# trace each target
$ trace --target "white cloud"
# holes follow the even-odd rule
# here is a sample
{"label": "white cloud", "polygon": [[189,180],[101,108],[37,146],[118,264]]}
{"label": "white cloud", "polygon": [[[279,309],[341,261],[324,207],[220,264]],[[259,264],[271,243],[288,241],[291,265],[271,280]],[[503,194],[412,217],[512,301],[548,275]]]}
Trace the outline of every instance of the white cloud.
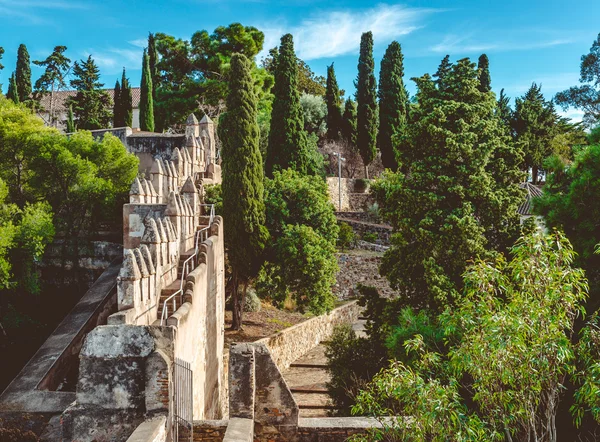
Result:
{"label": "white cloud", "polygon": [[531,87],[532,81],[542,86],[542,92],[547,95],[556,93],[566,89],[579,83],[579,73],[575,72],[564,72],[562,73],[558,73],[551,75],[544,75],[535,77],[527,83],[517,83],[506,87],[506,89],[511,91],[511,93],[523,94]]}
{"label": "white cloud", "polygon": [[61,11],[77,9],[87,9],[86,5],[77,2],[63,1],[24,0],[14,1],[16,0],[0,0],[0,16],[19,18],[27,21],[33,24],[43,24],[48,22],[48,14],[39,14],[40,10],[61,10]]}
{"label": "white cloud", "polygon": [[259,54],[259,58],[267,53],[269,49],[278,45],[281,35],[289,31],[294,36],[296,52],[301,59],[308,60],[358,53],[361,33],[372,30],[375,41],[394,38],[411,33],[420,28],[422,19],[428,14],[443,11],[439,9],[413,8],[400,5],[391,5],[381,4],[373,8],[361,11],[349,11],[345,10],[322,12],[304,20],[296,27],[261,27],[265,30],[265,43],[263,53]]}
{"label": "white cloud", "polygon": [[[112,74],[119,73],[124,66],[128,70],[132,69],[135,70],[141,69],[142,58],[143,52],[141,48],[137,48],[133,49],[129,48],[110,48],[102,50],[88,50],[83,52],[84,57],[88,57],[90,54],[101,70],[101,74]],[[129,43],[133,45],[130,41]]]}
{"label": "white cloud", "polygon": [[559,110],[558,112],[560,116],[562,116],[570,119],[573,123],[580,122],[583,120],[584,115],[583,111],[576,109],[569,109],[565,111],[563,111]]}
{"label": "white cloud", "polygon": [[556,39],[539,41],[535,41],[535,37],[531,37],[528,42],[523,42],[523,38],[518,41],[506,40],[493,43],[478,42],[474,42],[475,38],[473,32],[465,35],[450,34],[445,36],[442,42],[431,47],[430,50],[437,53],[450,54],[492,52],[498,52],[515,51],[537,49],[550,47],[572,43],[574,40],[566,39]]}
{"label": "white cloud", "polygon": [[143,49],[147,47],[148,43],[148,39],[146,38],[138,38],[140,39],[131,40],[127,42],[132,45]]}

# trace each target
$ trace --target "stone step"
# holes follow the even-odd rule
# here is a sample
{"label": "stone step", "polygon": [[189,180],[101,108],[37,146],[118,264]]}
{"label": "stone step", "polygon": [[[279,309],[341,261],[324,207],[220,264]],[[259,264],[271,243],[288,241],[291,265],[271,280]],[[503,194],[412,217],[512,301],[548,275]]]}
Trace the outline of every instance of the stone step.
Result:
{"label": "stone step", "polygon": [[182,280],[178,279],[174,281],[171,284],[166,287],[162,289],[160,299],[165,299],[167,298],[179,290],[181,286],[181,281]]}

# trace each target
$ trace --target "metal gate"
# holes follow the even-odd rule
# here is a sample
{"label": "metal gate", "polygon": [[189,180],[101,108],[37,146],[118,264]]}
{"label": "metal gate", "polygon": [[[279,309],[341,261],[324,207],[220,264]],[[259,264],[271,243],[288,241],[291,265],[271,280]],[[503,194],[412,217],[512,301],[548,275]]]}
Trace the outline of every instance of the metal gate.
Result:
{"label": "metal gate", "polygon": [[193,374],[190,363],[175,357],[173,368],[173,383],[174,387],[173,391],[172,410],[172,440],[178,442],[185,440],[193,441]]}

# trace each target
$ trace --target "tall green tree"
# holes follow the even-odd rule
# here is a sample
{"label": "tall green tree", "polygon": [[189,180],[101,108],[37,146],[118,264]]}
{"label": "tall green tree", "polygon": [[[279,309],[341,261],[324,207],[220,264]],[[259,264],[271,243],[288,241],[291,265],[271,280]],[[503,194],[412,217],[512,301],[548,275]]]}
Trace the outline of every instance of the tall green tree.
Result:
{"label": "tall green tree", "polygon": [[156,90],[159,83],[158,58],[158,53],[156,45],[155,37],[153,33],[149,33],[148,40],[148,52],[150,72],[153,86],[153,102],[156,102]]}
{"label": "tall green tree", "polygon": [[365,168],[365,175],[368,179],[368,166],[376,158],[377,146],[376,142],[378,130],[377,88],[374,70],[373,47],[373,36],[371,31],[362,34],[361,39],[359,60],[358,63],[358,74],[356,82],[357,114],[357,143]]}
{"label": "tall green tree", "polygon": [[491,92],[491,77],[489,69],[489,60],[486,54],[482,54],[478,60],[478,66],[479,80],[480,84],[479,89],[482,92]]}
{"label": "tall green tree", "polygon": [[509,132],[511,130],[511,126],[513,119],[513,111],[510,105],[510,98],[505,93],[504,87],[502,88],[498,97],[496,111],[495,110],[496,115],[502,122]]}
{"label": "tall green tree", "polygon": [[143,56],[141,86],[139,110],[140,108],[140,130],[154,132],[154,108],[152,96],[153,96],[153,88],[148,55],[146,50],[144,50]]}
{"label": "tall green tree", "polygon": [[[297,58],[298,72],[298,88],[301,94],[302,93],[319,96],[324,96],[326,93],[327,81],[325,77],[316,74],[304,60]],[[276,62],[279,52],[278,46],[269,50],[268,56],[262,59],[261,66],[265,69],[272,75],[274,75]]]}
{"label": "tall green tree", "polygon": [[30,57],[27,48],[24,44],[21,44],[18,49],[16,69],[15,77],[16,79],[17,90],[19,101],[23,103],[30,100],[32,92]]}
{"label": "tall green tree", "polygon": [[398,167],[396,148],[405,129],[408,113],[408,95],[403,80],[404,71],[401,45],[394,40],[388,47],[381,62],[378,96],[379,100],[379,129],[377,137],[377,146],[381,153],[382,162],[384,167],[394,170]]}
{"label": "tall green tree", "polygon": [[[0,46],[0,61],[1,61],[5,51],[3,47]],[[0,62],[0,70],[1,72],[4,68],[4,65]],[[1,88],[2,90],[2,85],[0,82],[0,95],[2,95]]]}
{"label": "tall green tree", "polygon": [[343,122],[342,127],[342,136],[352,147],[356,148],[357,138],[357,115],[356,104],[352,99],[348,98],[345,103],[343,116],[342,119]]}
{"label": "tall green tree", "polygon": [[334,66],[333,62],[327,69],[327,84],[325,98],[327,106],[327,137],[332,140],[339,138],[341,130],[342,120],[342,113],[341,109],[342,103],[339,88],[335,74]]}
{"label": "tall green tree", "polygon": [[[381,208],[393,227],[392,246],[384,255],[381,271],[402,294],[404,303],[415,307],[435,310],[454,300],[460,294],[463,273],[469,260],[478,256],[485,257],[495,251],[487,249],[490,242],[505,244],[508,240],[499,237],[514,234],[514,228],[507,229],[504,224],[518,227],[518,219],[514,215],[516,201],[510,200],[512,204],[496,204],[500,198],[490,172],[487,167],[496,147],[508,142],[506,134],[499,121],[493,114],[496,104],[493,94],[479,92],[478,72],[468,58],[455,63],[444,77],[445,91],[437,88],[429,75],[416,79],[418,104],[412,111],[405,138],[408,147],[404,156],[408,173],[389,173],[373,187]],[[488,217],[490,206],[499,212],[497,217]],[[449,95],[445,90],[453,90]]]}
{"label": "tall green tree", "polygon": [[541,91],[541,86],[533,83],[524,96],[516,99],[513,126],[516,142],[525,155],[525,170],[531,170],[532,182],[538,184],[539,170],[543,168],[543,161],[552,154],[551,142],[556,134],[556,126],[559,119],[551,102],[546,101]]}
{"label": "tall green tree", "polygon": [[69,105],[66,124],[66,132],[69,133],[73,133],[76,131],[76,127],[75,123],[73,110],[72,105]]}
{"label": "tall green tree", "polygon": [[17,104],[20,102],[19,99],[17,88],[15,73],[13,72],[9,80],[8,88],[6,97],[10,100]]}
{"label": "tall green tree", "polygon": [[266,160],[266,172],[268,176],[272,176],[274,171],[291,168],[303,174],[309,173],[310,159],[307,143],[307,135],[304,129],[304,120],[300,103],[300,96],[297,86],[297,66],[293,43],[293,38],[291,34],[286,34],[281,39],[281,44],[275,68],[275,84],[273,90],[274,98]]}
{"label": "tall green tree", "polygon": [[77,128],[90,130],[110,127],[109,126],[112,120],[112,105],[111,100],[107,93],[102,89],[104,84],[99,81],[100,77],[100,73],[99,69],[91,55],[85,60],[75,61],[73,68],[73,74],[74,78],[70,81],[70,85],[77,91],[76,95],[67,101],[67,105],[72,106],[73,112],[76,119]]}
{"label": "tall green tree", "polygon": [[132,94],[131,84],[130,86],[129,80],[126,76],[125,67],[123,70],[121,81],[121,92],[120,96],[121,104],[120,109],[122,113],[122,125],[128,127],[132,126],[133,111]]}
{"label": "tall green tree", "polygon": [[252,64],[243,54],[234,54],[231,60],[231,69],[229,79],[229,94],[227,100],[227,112],[221,116],[218,130],[223,146],[223,177],[222,192],[224,217],[228,220],[225,227],[228,257],[233,273],[233,312],[232,329],[239,330],[242,326],[242,313],[248,283],[260,269],[262,253],[268,238],[268,232],[265,227],[264,178],[263,165],[259,147],[259,132],[257,120],[257,106],[252,75]]}
{"label": "tall green tree", "polygon": [[580,86],[574,86],[557,94],[553,100],[566,111],[570,106],[584,111],[584,122],[590,127],[597,126],[600,122],[600,33],[597,38],[593,43],[588,54],[581,56],[580,73]]}
{"label": "tall green tree", "polygon": [[436,72],[433,76],[436,79],[434,83],[438,88],[439,90],[444,91],[446,90],[446,83],[445,81],[452,68],[452,64],[450,61],[450,56],[446,55],[442,60]]}
{"label": "tall green tree", "polygon": [[71,67],[71,60],[65,56],[66,46],[56,46],[51,54],[44,60],[32,61],[36,65],[45,68],[44,72],[35,83],[34,92],[34,99],[39,103],[44,95],[50,95],[50,108],[44,110],[48,111],[50,118],[50,125],[55,126],[59,123],[56,110],[56,93],[61,90],[65,89],[67,85],[66,80]]}
{"label": "tall green tree", "polygon": [[121,92],[121,87],[119,81],[120,80],[116,80],[113,99],[114,100],[113,111],[113,127],[122,127],[123,123],[122,107]]}

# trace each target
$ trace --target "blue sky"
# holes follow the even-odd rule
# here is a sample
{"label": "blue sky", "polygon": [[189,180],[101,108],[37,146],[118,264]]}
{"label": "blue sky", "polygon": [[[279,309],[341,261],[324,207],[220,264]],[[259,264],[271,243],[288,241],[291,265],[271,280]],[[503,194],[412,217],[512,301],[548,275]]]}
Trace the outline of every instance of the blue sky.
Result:
{"label": "blue sky", "polygon": [[[266,33],[265,50],[276,45],[282,33],[291,32],[294,36],[298,55],[307,61],[314,71],[324,75],[328,64],[334,61],[340,87],[353,94],[361,32],[369,30],[374,32],[376,65],[392,39],[401,42],[405,58],[406,81],[410,91],[414,93],[414,85],[408,78],[435,71],[441,59],[447,52],[455,60],[467,56],[475,59],[484,51],[490,58],[493,89],[497,92],[503,87],[513,97],[523,94],[532,81],[541,82],[547,98],[577,82],[581,55],[586,53],[600,31],[600,0],[581,0],[574,3],[556,0],[478,0],[385,2],[294,0],[281,1],[253,0],[173,0],[169,1],[127,0],[0,0],[0,44],[6,52],[2,61],[6,68],[0,73],[0,81],[6,89],[7,80],[15,66],[17,46],[26,43],[32,59],[44,59],[55,45],[67,45],[70,59],[81,59],[91,53],[100,66],[106,86],[111,88],[124,65],[127,69],[133,84],[139,84],[142,46],[149,31],[169,33],[181,38],[190,38],[193,32],[203,29],[211,31],[217,26],[237,22],[258,27]],[[33,66],[34,81],[39,74],[39,69]]]}

